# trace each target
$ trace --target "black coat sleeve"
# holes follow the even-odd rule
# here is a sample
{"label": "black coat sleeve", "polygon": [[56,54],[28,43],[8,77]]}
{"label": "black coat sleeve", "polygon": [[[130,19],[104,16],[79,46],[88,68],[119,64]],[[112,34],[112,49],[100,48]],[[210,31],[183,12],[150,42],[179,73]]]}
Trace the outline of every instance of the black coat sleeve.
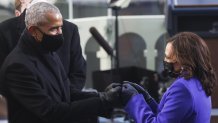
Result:
{"label": "black coat sleeve", "polygon": [[6,87],[8,88],[8,92],[10,96],[10,97],[7,98],[14,98],[12,99],[16,101],[13,103],[19,104],[27,110],[45,122],[54,123],[71,123],[74,121],[87,118],[94,116],[100,115],[103,111],[102,111],[104,107],[102,102],[101,102],[100,98],[96,97],[75,101],[68,103],[67,102],[55,101],[47,94],[45,89],[43,88],[42,87],[42,83],[40,83],[39,79],[33,70],[26,65],[15,63],[17,64],[10,65],[6,70],[5,75]]}

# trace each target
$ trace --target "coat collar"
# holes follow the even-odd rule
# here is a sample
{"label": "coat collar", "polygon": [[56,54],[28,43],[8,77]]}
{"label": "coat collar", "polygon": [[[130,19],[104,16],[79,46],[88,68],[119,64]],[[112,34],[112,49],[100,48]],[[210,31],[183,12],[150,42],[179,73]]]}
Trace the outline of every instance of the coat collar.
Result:
{"label": "coat collar", "polygon": [[[49,82],[55,91],[65,100],[70,100],[66,98],[69,97],[64,94],[66,90],[65,91],[64,88],[66,89],[67,85],[66,84],[68,83],[64,83],[64,82],[67,77],[62,64],[58,56],[55,52],[50,52],[43,50],[44,49],[39,46],[42,46],[38,43],[36,41],[32,35],[25,29],[25,30],[22,35],[18,44],[18,48],[19,46],[21,49],[27,56],[32,62],[34,62],[36,67],[42,74]],[[50,76],[44,76],[48,74],[49,71]],[[50,80],[56,80],[55,82]]]}
{"label": "coat collar", "polygon": [[37,53],[41,55],[48,54],[52,52],[46,50],[43,48],[42,48],[41,44],[36,41],[34,37],[30,34],[26,28],[25,28],[22,34],[21,35],[18,45],[21,47],[22,47],[23,50],[30,53]]}
{"label": "coat collar", "polygon": [[17,29],[17,38],[15,39],[19,39],[26,26],[25,25],[25,18],[26,10],[24,10],[24,11],[20,16],[16,17],[17,19],[16,27]]}

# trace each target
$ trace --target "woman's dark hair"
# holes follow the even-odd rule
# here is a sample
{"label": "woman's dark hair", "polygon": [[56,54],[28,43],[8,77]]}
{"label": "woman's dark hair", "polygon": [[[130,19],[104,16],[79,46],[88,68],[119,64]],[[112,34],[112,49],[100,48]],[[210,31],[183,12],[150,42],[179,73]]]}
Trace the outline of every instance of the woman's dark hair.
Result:
{"label": "woman's dark hair", "polygon": [[204,90],[205,90],[207,96],[211,96],[213,89],[216,84],[216,75],[212,66],[211,61],[211,56],[208,47],[203,39],[197,35],[191,32],[182,32],[177,34],[168,40],[168,43],[171,42],[173,47],[173,52],[176,57],[177,61],[182,65],[183,71],[182,69],[181,76],[182,76],[186,79],[188,79],[193,76],[196,76],[200,81]]}

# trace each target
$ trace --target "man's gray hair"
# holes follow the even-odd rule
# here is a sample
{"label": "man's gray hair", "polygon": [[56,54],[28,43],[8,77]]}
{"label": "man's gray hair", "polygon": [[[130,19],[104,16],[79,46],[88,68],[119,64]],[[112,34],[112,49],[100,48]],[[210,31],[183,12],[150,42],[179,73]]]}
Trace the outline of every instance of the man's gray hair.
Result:
{"label": "man's gray hair", "polygon": [[61,16],[62,16],[58,8],[55,6],[49,3],[45,2],[40,2],[33,4],[31,7],[26,10],[25,23],[27,28],[29,28],[31,26],[41,26],[39,25],[48,21],[46,17],[46,16],[48,13],[59,14]]}

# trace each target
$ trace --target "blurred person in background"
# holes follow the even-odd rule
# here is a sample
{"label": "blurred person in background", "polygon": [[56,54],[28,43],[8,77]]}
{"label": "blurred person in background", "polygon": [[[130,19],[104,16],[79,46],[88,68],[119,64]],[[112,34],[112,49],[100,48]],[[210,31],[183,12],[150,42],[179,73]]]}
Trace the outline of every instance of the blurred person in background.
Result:
{"label": "blurred person in background", "polygon": [[32,0],[15,0],[15,15],[16,17],[21,15],[23,12],[27,7]]}

